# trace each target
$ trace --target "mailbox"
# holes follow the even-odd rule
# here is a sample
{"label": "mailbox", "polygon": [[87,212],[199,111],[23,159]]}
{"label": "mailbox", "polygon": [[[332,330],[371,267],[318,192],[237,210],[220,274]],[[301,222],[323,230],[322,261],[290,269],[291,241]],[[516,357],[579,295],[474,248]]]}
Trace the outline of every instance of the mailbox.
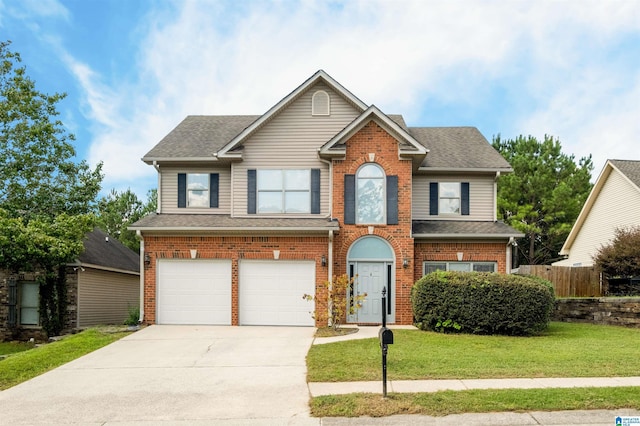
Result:
{"label": "mailbox", "polygon": [[382,327],[379,331],[379,334],[380,344],[383,345],[393,344],[393,334],[392,330],[386,327]]}

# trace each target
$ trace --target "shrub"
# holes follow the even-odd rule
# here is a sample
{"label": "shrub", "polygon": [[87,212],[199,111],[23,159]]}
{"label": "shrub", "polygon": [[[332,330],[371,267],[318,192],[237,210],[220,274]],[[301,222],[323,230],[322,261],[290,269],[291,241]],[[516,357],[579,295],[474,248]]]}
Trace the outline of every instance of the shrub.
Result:
{"label": "shrub", "polygon": [[[332,282],[326,281],[322,284],[327,288],[328,313],[315,311],[310,314],[316,321],[321,323],[327,320],[329,326],[337,331],[347,314],[352,315],[356,313],[362,306],[362,302],[366,299],[367,293],[355,295],[347,306],[347,296],[348,291],[354,284],[354,277],[350,278],[345,274],[338,276],[333,276]],[[303,299],[311,301],[315,300],[316,296],[304,294]]]}
{"label": "shrub", "polygon": [[593,259],[597,267],[604,272],[607,277],[630,277],[640,275],[640,226],[634,227],[625,227],[615,229],[615,235],[610,244],[600,247],[597,251]]}
{"label": "shrub", "polygon": [[547,327],[555,300],[552,286],[543,280],[531,277],[490,273],[470,273],[437,271],[426,275],[416,282],[412,289],[411,299],[415,321],[419,329],[446,332],[463,332],[475,334],[528,335],[543,331]]}

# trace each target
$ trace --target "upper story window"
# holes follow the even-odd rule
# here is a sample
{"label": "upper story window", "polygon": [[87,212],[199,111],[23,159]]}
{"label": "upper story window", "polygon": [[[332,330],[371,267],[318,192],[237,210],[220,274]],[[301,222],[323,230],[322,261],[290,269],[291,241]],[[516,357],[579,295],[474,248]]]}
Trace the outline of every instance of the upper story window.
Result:
{"label": "upper story window", "polygon": [[380,224],[385,223],[385,173],[377,164],[366,164],[357,171],[356,178],[356,223],[361,224]]}
{"label": "upper story window", "polygon": [[310,170],[257,170],[258,213],[310,213],[311,203],[311,181]]}
{"label": "upper story window", "polygon": [[441,214],[460,214],[461,198],[460,183],[445,182],[441,182],[439,188],[439,210]]}
{"label": "upper story window", "polygon": [[429,196],[429,215],[470,215],[470,189],[469,182],[431,182],[429,188],[430,193]]}
{"label": "upper story window", "polygon": [[196,173],[192,174],[187,174],[187,207],[209,207],[210,202],[209,193],[209,181],[210,179],[209,174]]}
{"label": "upper story window", "polygon": [[322,115],[326,116],[330,115],[330,98],[328,93],[322,90],[318,90],[313,94],[312,99],[312,115]]}

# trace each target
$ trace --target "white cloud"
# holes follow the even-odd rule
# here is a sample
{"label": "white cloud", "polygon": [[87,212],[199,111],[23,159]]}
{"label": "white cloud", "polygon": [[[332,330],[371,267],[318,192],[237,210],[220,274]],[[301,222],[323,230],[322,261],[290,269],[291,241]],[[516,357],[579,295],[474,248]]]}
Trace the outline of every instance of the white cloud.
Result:
{"label": "white cloud", "polygon": [[[495,131],[556,135],[579,156],[592,152],[598,156],[616,151],[602,148],[602,140],[619,140],[620,156],[629,157],[629,142],[638,132],[638,75],[616,67],[630,64],[606,63],[608,51],[626,37],[640,34],[640,4],[632,1],[608,2],[566,1],[562,2],[362,1],[343,2],[188,2],[176,4],[175,9],[152,11],[138,30],[143,33],[137,65],[137,78],[110,88],[100,83],[100,76],[80,64],[71,65],[85,90],[90,113],[101,126],[97,128],[90,153],[90,161],[104,160],[108,182],[119,183],[154,174],[152,167],[144,166],[138,159],[188,114],[262,114],[320,67],[367,103],[374,103],[389,113],[403,113],[412,125],[428,103],[435,99],[443,103],[475,106],[495,102],[495,114],[506,127]],[[492,89],[504,86],[511,99],[496,99]],[[638,59],[630,65],[638,70]],[[503,104],[514,107],[505,111]]]}

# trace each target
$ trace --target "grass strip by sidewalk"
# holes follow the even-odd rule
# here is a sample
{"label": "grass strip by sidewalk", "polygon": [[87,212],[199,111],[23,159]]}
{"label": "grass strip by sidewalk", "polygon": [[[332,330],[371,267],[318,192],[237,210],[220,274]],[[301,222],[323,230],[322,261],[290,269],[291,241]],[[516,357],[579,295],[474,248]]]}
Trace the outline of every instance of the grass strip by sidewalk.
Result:
{"label": "grass strip by sidewalk", "polygon": [[[394,344],[388,347],[388,380],[508,378],[637,376],[640,371],[640,358],[637,351],[640,346],[640,329],[597,325],[553,322],[543,335],[531,337],[485,336],[462,334],[447,334],[410,330],[394,330]],[[312,346],[307,356],[308,382],[369,381],[381,380],[381,354],[378,338],[346,341]]]}
{"label": "grass strip by sidewalk", "polygon": [[4,390],[30,379],[111,343],[131,333],[129,332],[122,332],[108,333],[92,328],[77,334],[69,336],[57,341],[23,352],[13,354],[0,362],[0,390]]}
{"label": "grass strip by sidewalk", "polygon": [[640,409],[640,387],[613,387],[605,388],[517,389],[447,391],[431,393],[399,393],[389,394],[387,399],[382,398],[382,394],[366,394],[332,395],[315,397],[310,400],[311,415],[315,417],[357,417],[362,416],[379,417],[404,414],[416,414],[436,416],[465,413],[479,413],[513,411],[537,411],[618,409],[625,408]]}

